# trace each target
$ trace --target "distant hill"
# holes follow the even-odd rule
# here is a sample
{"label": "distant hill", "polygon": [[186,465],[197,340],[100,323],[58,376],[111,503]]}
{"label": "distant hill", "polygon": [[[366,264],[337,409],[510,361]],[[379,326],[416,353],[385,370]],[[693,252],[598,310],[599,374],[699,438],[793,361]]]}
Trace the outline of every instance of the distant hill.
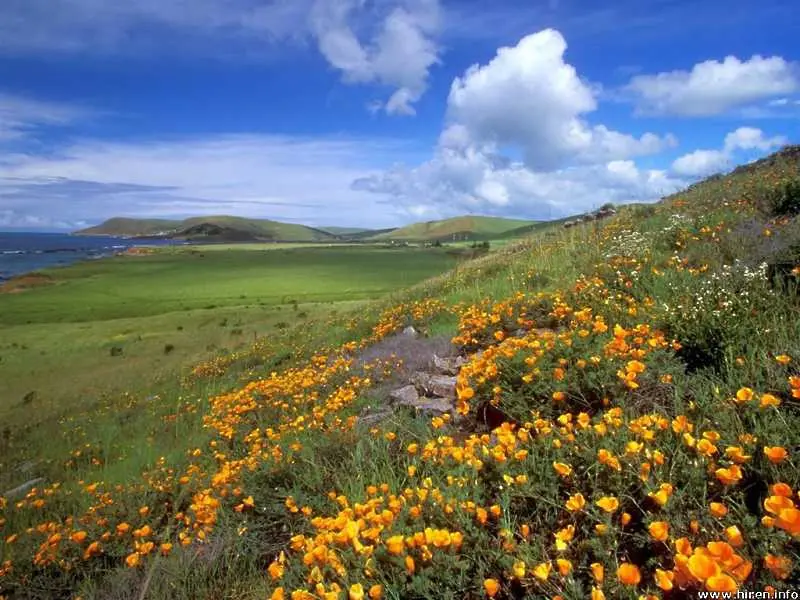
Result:
{"label": "distant hill", "polygon": [[276,242],[287,241],[300,242],[323,241],[334,241],[339,237],[323,230],[302,225],[286,223],[264,219],[252,219],[230,216],[205,216],[186,219],[182,221],[145,219],[112,218],[99,225],[75,232],[75,235],[100,235],[134,237],[159,237],[175,239],[218,241],[269,241]]}
{"label": "distant hill", "polygon": [[379,231],[371,229],[351,227],[327,226],[318,227],[319,230],[339,236],[346,236],[360,234],[368,234],[370,233],[375,234]]}
{"label": "distant hill", "polygon": [[236,242],[259,241],[282,242],[380,242],[401,241],[416,242],[479,241],[503,238],[520,237],[550,224],[546,222],[470,215],[435,221],[416,223],[399,228],[373,229],[341,227],[313,227],[264,219],[253,219],[221,215],[188,218],[183,220],[112,218],[99,225],[77,231],[73,235],[91,235],[129,237],[151,237],[197,241]]}
{"label": "distant hill", "polygon": [[181,221],[160,219],[137,219],[131,218],[115,217],[108,220],[99,225],[91,227],[74,232],[74,235],[140,236],[149,235],[155,235],[174,232],[181,227]]}
{"label": "distant hill", "polygon": [[512,230],[535,225],[537,221],[480,216],[462,216],[443,220],[415,223],[389,232],[376,235],[370,239],[386,241],[427,241],[480,240],[499,237]]}

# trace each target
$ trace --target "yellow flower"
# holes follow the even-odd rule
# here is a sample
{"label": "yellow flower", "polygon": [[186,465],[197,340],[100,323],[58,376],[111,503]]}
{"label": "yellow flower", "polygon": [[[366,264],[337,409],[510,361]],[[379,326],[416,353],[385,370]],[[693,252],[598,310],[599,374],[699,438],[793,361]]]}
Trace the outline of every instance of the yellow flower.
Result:
{"label": "yellow flower", "polygon": [[542,581],[547,580],[552,570],[552,566],[550,562],[544,562],[539,564],[534,567],[533,572],[534,576]]}
{"label": "yellow flower", "polygon": [[565,477],[569,476],[572,472],[572,467],[567,464],[559,462],[554,462],[553,467],[560,476]]}
{"label": "yellow flower", "polygon": [[135,568],[140,564],[141,556],[139,553],[135,552],[130,554],[126,557],[126,565],[131,568]]}
{"label": "yellow flower", "polygon": [[604,568],[602,564],[595,562],[590,565],[594,579],[598,585],[603,583],[604,579]]}
{"label": "yellow flower", "polygon": [[743,537],[741,531],[736,525],[728,527],[725,531],[726,537],[729,543],[735,548],[741,547],[744,543]]}
{"label": "yellow flower", "polygon": [[596,505],[606,512],[611,513],[615,512],[619,507],[619,502],[617,498],[611,496],[603,497],[596,501]]}
{"label": "yellow flower", "polygon": [[558,558],[556,562],[559,573],[564,577],[565,577],[571,573],[573,567],[572,562],[566,559],[562,559]]}
{"label": "yellow flower", "polygon": [[668,535],[669,527],[668,523],[663,521],[654,521],[648,526],[648,530],[652,538],[658,541],[664,542],[668,539]]}
{"label": "yellow flower", "polygon": [[635,586],[639,584],[641,580],[641,574],[639,568],[634,564],[623,562],[620,565],[617,571],[617,576],[620,582],[625,585]]}
{"label": "yellow flower", "polygon": [[398,555],[403,553],[405,544],[403,535],[396,535],[391,537],[386,540],[385,544],[389,553],[394,555]]}
{"label": "yellow flower", "polygon": [[576,512],[581,511],[584,507],[586,503],[584,496],[579,493],[570,497],[567,501],[565,506],[568,511],[572,512]]}
{"label": "yellow flower", "polygon": [[661,569],[656,569],[655,574],[655,580],[656,584],[661,590],[665,591],[669,591],[673,589],[674,573],[669,571],[665,571]]}
{"label": "yellow flower", "polygon": [[415,571],[415,563],[414,559],[410,556],[406,556],[404,561],[407,573],[413,575]]}
{"label": "yellow flower", "polygon": [[737,483],[743,476],[741,469],[738,465],[733,465],[727,468],[719,468],[714,472],[718,480],[725,485],[731,485]]}
{"label": "yellow flower", "polygon": [[486,593],[488,597],[493,598],[498,592],[500,588],[499,582],[495,579],[491,578],[484,579],[483,585]]}
{"label": "yellow flower", "polygon": [[720,518],[724,516],[728,513],[728,509],[724,504],[717,502],[711,502],[709,506],[710,513],[715,517]]}
{"label": "yellow flower", "polygon": [[365,595],[364,592],[363,587],[359,582],[358,584],[354,584],[350,586],[348,596],[349,600],[363,600]]}
{"label": "yellow flower", "polygon": [[769,393],[761,394],[760,403],[760,408],[776,407],[780,406],[781,400],[777,397]]}
{"label": "yellow flower", "polygon": [[524,578],[526,571],[526,565],[524,561],[515,561],[512,568],[512,572],[514,576],[518,579]]}
{"label": "yellow flower", "polygon": [[590,596],[590,600],[606,600],[606,597],[603,591],[599,588],[595,586],[592,586]]}
{"label": "yellow flower", "polygon": [[748,387],[741,387],[736,393],[736,399],[739,403],[743,403],[751,401],[754,397],[754,393],[752,389]]}
{"label": "yellow flower", "polygon": [[785,365],[791,362],[791,357],[785,354],[781,354],[776,356],[775,355],[775,360],[779,363],[783,365]]}
{"label": "yellow flower", "polygon": [[70,537],[72,541],[79,544],[83,543],[88,535],[86,531],[78,531],[73,533]]}
{"label": "yellow flower", "polygon": [[371,600],[380,600],[383,594],[383,590],[382,585],[378,584],[374,584],[369,588],[368,595]]}
{"label": "yellow flower", "polygon": [[776,464],[781,462],[787,458],[788,454],[785,448],[778,446],[770,447],[766,445],[763,449],[764,453],[771,462]]}
{"label": "yellow flower", "polygon": [[282,578],[284,574],[285,568],[278,560],[274,560],[268,567],[268,572],[270,576],[273,580],[277,580]]}

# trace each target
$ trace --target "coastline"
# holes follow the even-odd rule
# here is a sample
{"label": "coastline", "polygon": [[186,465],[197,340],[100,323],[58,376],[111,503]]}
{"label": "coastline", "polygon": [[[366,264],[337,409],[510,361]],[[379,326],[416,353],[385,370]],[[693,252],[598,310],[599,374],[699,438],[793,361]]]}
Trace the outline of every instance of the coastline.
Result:
{"label": "coastline", "polygon": [[152,247],[185,245],[189,242],[159,238],[137,238],[114,236],[85,236],[68,233],[62,234],[15,232],[0,232],[0,284],[51,269],[66,267],[86,261],[113,257],[124,253],[131,248],[142,247]]}

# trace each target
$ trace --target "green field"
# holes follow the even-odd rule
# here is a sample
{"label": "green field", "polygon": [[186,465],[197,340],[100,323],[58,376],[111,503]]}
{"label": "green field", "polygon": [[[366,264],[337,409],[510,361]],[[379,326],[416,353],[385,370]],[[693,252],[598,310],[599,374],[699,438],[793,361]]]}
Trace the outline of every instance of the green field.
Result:
{"label": "green field", "polygon": [[[319,247],[250,244],[164,249],[150,255],[114,257],[47,271],[52,283],[18,293],[0,294],[0,422],[11,424],[35,421],[82,407],[112,393],[130,390],[155,390],[166,381],[175,381],[182,369],[218,351],[235,351],[253,342],[254,338],[275,335],[367,300],[401,289],[452,267],[459,259],[435,249],[355,247]],[[121,356],[111,356],[112,348],[121,348]]]}
{"label": "green field", "polygon": [[371,298],[409,285],[447,269],[455,264],[456,258],[439,249],[363,247],[277,247],[252,244],[241,250],[234,246],[183,249],[140,256],[119,256],[106,260],[84,262],[67,269],[45,272],[54,277],[54,284],[26,293],[3,295],[0,299],[0,325],[93,321],[146,316],[197,309],[286,304],[290,302],[325,302]]}

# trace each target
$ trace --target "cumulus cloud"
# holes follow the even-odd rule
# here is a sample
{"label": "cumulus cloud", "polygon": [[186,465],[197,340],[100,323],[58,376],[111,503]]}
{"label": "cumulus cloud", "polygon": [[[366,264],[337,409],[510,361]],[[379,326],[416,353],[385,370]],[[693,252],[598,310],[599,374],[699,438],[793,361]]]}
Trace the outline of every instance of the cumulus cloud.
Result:
{"label": "cumulus cloud", "polygon": [[692,177],[704,176],[723,171],[729,167],[739,151],[758,151],[767,152],[788,143],[788,139],[783,136],[766,137],[763,131],[757,128],[747,127],[740,127],[726,135],[722,149],[699,149],[678,158],[672,163],[671,169],[677,176]]}
{"label": "cumulus cloud", "polygon": [[22,224],[37,216],[50,215],[55,222],[76,224],[87,221],[97,222],[113,216],[154,217],[170,218],[214,214],[231,214],[321,225],[351,224],[384,227],[402,223],[402,217],[388,204],[386,196],[355,192],[349,188],[354,179],[377,174],[376,156],[400,159],[408,156],[409,149],[400,143],[380,140],[336,138],[319,139],[260,135],[227,136],[198,139],[120,143],[84,141],[44,156],[14,154],[0,155],[0,211],[6,215],[6,225],[12,218]]}
{"label": "cumulus cloud", "polygon": [[[138,0],[134,2],[108,2],[104,0],[27,0],[23,2],[0,2],[0,52],[101,52],[105,53],[146,52],[163,44],[163,28],[170,29],[171,50],[179,49],[182,42],[194,51],[212,52],[218,57],[228,47],[241,56],[246,49],[248,55],[268,59],[279,42],[312,40],[330,65],[341,72],[346,83],[377,83],[392,89],[391,96],[380,105],[392,114],[414,114],[413,104],[425,93],[430,68],[438,62],[439,48],[435,40],[439,30],[439,0],[386,0],[369,4],[361,0],[271,0],[255,3],[250,0],[195,0],[188,5],[184,0]],[[197,43],[210,38],[222,43]]]}
{"label": "cumulus cloud", "polygon": [[[359,179],[353,183],[356,190],[390,194],[415,213],[460,212],[516,213],[543,218],[561,216],[589,209],[604,202],[656,198],[680,186],[678,181],[657,170],[640,170],[630,158],[659,152],[678,143],[674,137],[646,133],[638,137],[587,122],[586,116],[597,109],[596,88],[580,78],[574,67],[565,61],[566,41],[558,31],[548,29],[522,38],[516,46],[500,48],[494,58],[484,65],[473,65],[453,81],[447,101],[447,125],[442,132],[432,159],[414,168],[399,166],[378,176]],[[522,158],[513,161],[504,151],[514,149]]]}
{"label": "cumulus cloud", "polygon": [[632,78],[624,91],[632,97],[640,114],[667,114],[691,117],[700,117],[721,114],[733,109],[743,107],[753,102],[793,93],[800,90],[800,78],[797,65],[787,61],[779,56],[765,57],[755,55],[748,60],[741,60],[734,56],[728,56],[722,61],[710,60],[697,64],[689,71],[678,70],[650,75],[639,75]]}
{"label": "cumulus cloud", "polygon": [[582,117],[598,108],[594,89],[579,77],[574,67],[565,61],[566,41],[557,30],[548,29],[522,38],[516,46],[500,48],[494,58],[485,65],[474,65],[452,83],[448,101],[448,115],[451,121],[463,125],[475,142],[519,146],[525,152],[525,163],[534,168],[548,168],[576,155],[591,161],[606,159],[622,159],[632,156],[657,152],[675,142],[672,138],[661,138],[653,134],[646,134],[640,138],[612,131],[603,126],[590,127]]}

